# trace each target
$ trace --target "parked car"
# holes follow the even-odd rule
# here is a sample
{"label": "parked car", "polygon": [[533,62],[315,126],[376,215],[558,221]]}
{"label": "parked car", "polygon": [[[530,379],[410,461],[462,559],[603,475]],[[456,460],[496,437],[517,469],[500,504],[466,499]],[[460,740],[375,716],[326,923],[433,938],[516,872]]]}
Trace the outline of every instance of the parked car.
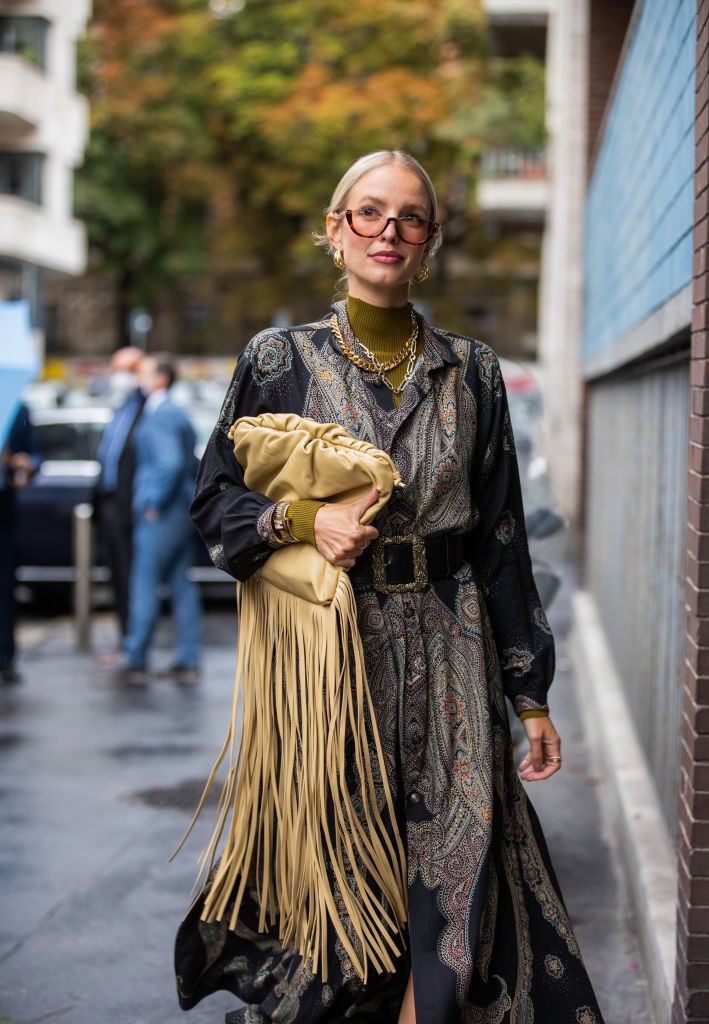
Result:
{"label": "parked car", "polygon": [[[31,413],[42,461],[40,468],[26,488],[18,493],[19,523],[17,581],[32,588],[45,587],[52,584],[71,584],[75,578],[73,531],[74,508],[79,504],[92,503],[100,469],[96,456],[102,432],[114,413],[111,407],[74,405],[70,407],[33,408]],[[228,575],[213,567],[204,544],[197,542],[193,577],[202,584],[233,583]],[[100,534],[94,530],[94,552],[92,579],[99,584],[111,578],[102,553]],[[204,427],[197,443],[198,454],[204,448]]]}
{"label": "parked car", "polygon": [[[110,408],[101,406],[80,408],[32,408],[32,418],[42,462],[27,488],[19,492],[18,582],[31,584],[71,583],[75,577],[73,551],[73,511],[76,505],[92,502],[100,467],[96,455],[101,433],[113,415]],[[95,580],[107,580],[109,574],[98,551],[93,574]]]}

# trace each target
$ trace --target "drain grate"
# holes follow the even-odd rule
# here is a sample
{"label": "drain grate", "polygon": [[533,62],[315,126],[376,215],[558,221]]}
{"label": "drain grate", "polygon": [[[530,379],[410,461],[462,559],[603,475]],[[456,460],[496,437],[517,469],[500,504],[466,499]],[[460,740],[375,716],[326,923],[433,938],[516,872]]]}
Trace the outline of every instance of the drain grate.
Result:
{"label": "drain grate", "polygon": [[[181,810],[192,814],[196,808],[201,798],[206,780],[202,779],[188,779],[169,787],[155,786],[127,794],[125,799],[131,802],[141,802],[147,805],[160,808]],[[217,804],[221,788],[219,784],[214,784],[209,794],[205,806],[212,806]]]}

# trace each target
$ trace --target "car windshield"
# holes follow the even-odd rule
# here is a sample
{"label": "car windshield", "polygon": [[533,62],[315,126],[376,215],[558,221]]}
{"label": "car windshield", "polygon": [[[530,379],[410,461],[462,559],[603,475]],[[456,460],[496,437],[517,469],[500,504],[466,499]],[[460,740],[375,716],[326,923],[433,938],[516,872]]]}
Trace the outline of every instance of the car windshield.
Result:
{"label": "car windshield", "polygon": [[43,458],[47,460],[94,460],[105,423],[99,422],[76,422],[74,423],[53,423],[37,424],[35,428],[38,447]]}

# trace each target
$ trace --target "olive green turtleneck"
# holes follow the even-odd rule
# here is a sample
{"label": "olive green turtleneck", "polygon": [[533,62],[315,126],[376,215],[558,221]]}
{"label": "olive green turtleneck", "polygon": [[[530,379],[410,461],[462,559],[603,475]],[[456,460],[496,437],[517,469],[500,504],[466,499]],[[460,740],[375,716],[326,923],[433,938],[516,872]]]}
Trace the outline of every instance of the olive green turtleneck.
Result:
{"label": "olive green turtleneck", "polygon": [[[385,362],[402,350],[412,331],[412,325],[409,305],[402,307],[381,307],[375,306],[348,295],[347,304],[347,314],[354,334],[373,354],[380,362]],[[399,387],[403,381],[407,369],[408,359],[404,359],[398,366],[387,372],[386,376],[394,387]],[[423,345],[423,339],[418,337],[416,355],[420,355]],[[400,395],[393,394],[395,405],[399,405]]]}
{"label": "olive green turtleneck", "polygon": [[[380,362],[385,362],[402,349],[412,330],[409,304],[402,307],[383,307],[375,306],[349,295],[346,306],[348,318],[354,334],[372,353]],[[314,544],[314,521],[321,502],[305,500],[291,503],[289,511],[292,532],[296,540]],[[408,360],[404,361],[387,373],[387,377],[394,387],[399,387],[405,378]],[[416,355],[420,355],[423,347],[423,339],[420,334],[417,342]],[[393,394],[394,402],[398,407],[400,396]]]}

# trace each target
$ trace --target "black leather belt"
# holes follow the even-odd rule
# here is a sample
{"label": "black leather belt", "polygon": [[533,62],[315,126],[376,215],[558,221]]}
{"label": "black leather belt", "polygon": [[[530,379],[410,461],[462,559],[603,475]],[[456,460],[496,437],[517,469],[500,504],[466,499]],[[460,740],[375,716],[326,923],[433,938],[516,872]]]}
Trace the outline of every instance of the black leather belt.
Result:
{"label": "black leather belt", "polygon": [[350,572],[350,577],[371,580],[376,590],[385,593],[398,593],[423,590],[434,580],[451,576],[458,570],[465,559],[465,549],[466,534],[451,534],[432,539],[426,539],[417,535],[399,536],[376,539],[358,560]]}

